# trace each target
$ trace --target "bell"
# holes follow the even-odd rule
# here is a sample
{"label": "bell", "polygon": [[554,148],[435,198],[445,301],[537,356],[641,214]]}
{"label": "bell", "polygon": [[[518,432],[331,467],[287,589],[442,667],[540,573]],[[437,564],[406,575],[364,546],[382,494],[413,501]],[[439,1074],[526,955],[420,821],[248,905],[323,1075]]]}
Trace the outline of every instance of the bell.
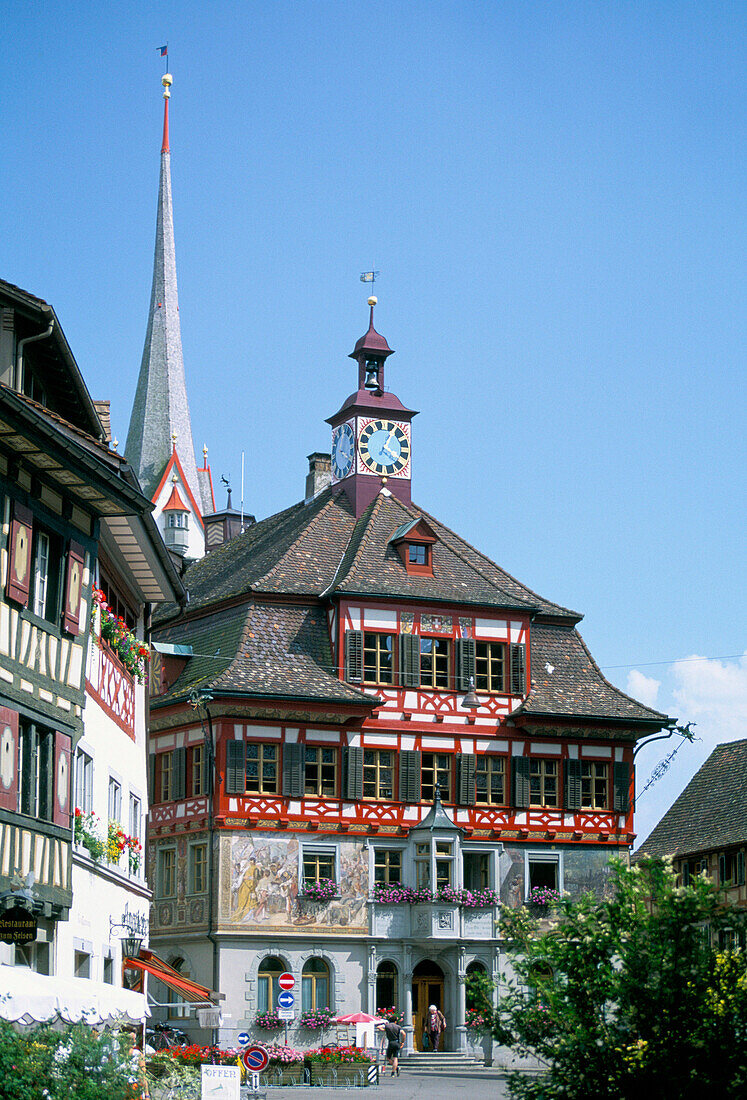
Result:
{"label": "bell", "polygon": [[480,701],[475,691],[474,678],[470,677],[468,690],[460,704],[464,709],[478,709],[480,706]]}
{"label": "bell", "polygon": [[365,365],[366,376],[365,374],[364,388],[378,395],[382,394],[379,379],[379,372],[381,364],[379,360],[368,360]]}

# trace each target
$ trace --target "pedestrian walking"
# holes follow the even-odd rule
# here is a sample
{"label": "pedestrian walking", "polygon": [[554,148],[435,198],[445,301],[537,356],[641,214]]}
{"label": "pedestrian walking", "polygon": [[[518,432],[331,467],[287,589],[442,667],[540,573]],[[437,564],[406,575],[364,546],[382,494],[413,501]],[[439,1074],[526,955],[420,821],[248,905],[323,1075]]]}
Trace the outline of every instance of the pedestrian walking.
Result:
{"label": "pedestrian walking", "polygon": [[430,1005],[426,1016],[425,1029],[431,1049],[435,1052],[438,1052],[440,1037],[446,1028],[446,1019],[439,1009],[434,1005]]}
{"label": "pedestrian walking", "polygon": [[378,1030],[383,1032],[387,1042],[386,1055],[386,1060],[391,1066],[391,1076],[399,1076],[399,1066],[398,1062],[400,1052],[405,1043],[406,1037],[404,1030],[394,1021],[388,1021],[383,1025],[379,1026]]}

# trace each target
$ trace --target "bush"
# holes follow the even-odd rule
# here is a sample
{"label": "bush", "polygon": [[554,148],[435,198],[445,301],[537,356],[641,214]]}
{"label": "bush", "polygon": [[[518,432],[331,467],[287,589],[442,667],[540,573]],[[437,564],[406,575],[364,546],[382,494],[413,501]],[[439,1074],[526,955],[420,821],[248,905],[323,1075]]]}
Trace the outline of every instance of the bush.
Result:
{"label": "bush", "polygon": [[105,1032],[101,1034],[86,1024],[71,1025],[58,1032],[45,1025],[19,1035],[8,1022],[0,1020],[0,1100],[91,1100],[131,1100],[135,1072],[130,1054],[131,1040]]}

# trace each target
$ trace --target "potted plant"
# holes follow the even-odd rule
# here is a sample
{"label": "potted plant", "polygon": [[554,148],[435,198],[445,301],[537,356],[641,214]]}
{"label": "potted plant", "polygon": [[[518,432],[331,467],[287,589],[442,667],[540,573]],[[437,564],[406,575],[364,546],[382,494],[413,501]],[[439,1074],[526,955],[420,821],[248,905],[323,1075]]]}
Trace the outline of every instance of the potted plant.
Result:
{"label": "potted plant", "polygon": [[92,811],[85,813],[76,807],[73,819],[73,837],[76,844],[85,847],[94,861],[102,860],[106,852],[106,845],[99,833],[100,822],[97,816]]}

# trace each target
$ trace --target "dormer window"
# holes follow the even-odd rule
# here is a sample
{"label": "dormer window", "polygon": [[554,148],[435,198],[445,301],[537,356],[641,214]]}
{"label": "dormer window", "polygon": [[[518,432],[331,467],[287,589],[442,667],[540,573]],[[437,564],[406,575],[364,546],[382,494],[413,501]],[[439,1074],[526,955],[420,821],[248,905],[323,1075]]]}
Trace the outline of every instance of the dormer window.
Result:
{"label": "dormer window", "polygon": [[408,555],[408,563],[411,565],[417,565],[424,566],[429,564],[429,556],[428,549],[425,545],[412,543],[407,545]]}
{"label": "dormer window", "polygon": [[434,532],[423,518],[413,520],[397,529],[388,541],[396,547],[407,572],[411,574],[433,575],[433,545],[438,541]]}

